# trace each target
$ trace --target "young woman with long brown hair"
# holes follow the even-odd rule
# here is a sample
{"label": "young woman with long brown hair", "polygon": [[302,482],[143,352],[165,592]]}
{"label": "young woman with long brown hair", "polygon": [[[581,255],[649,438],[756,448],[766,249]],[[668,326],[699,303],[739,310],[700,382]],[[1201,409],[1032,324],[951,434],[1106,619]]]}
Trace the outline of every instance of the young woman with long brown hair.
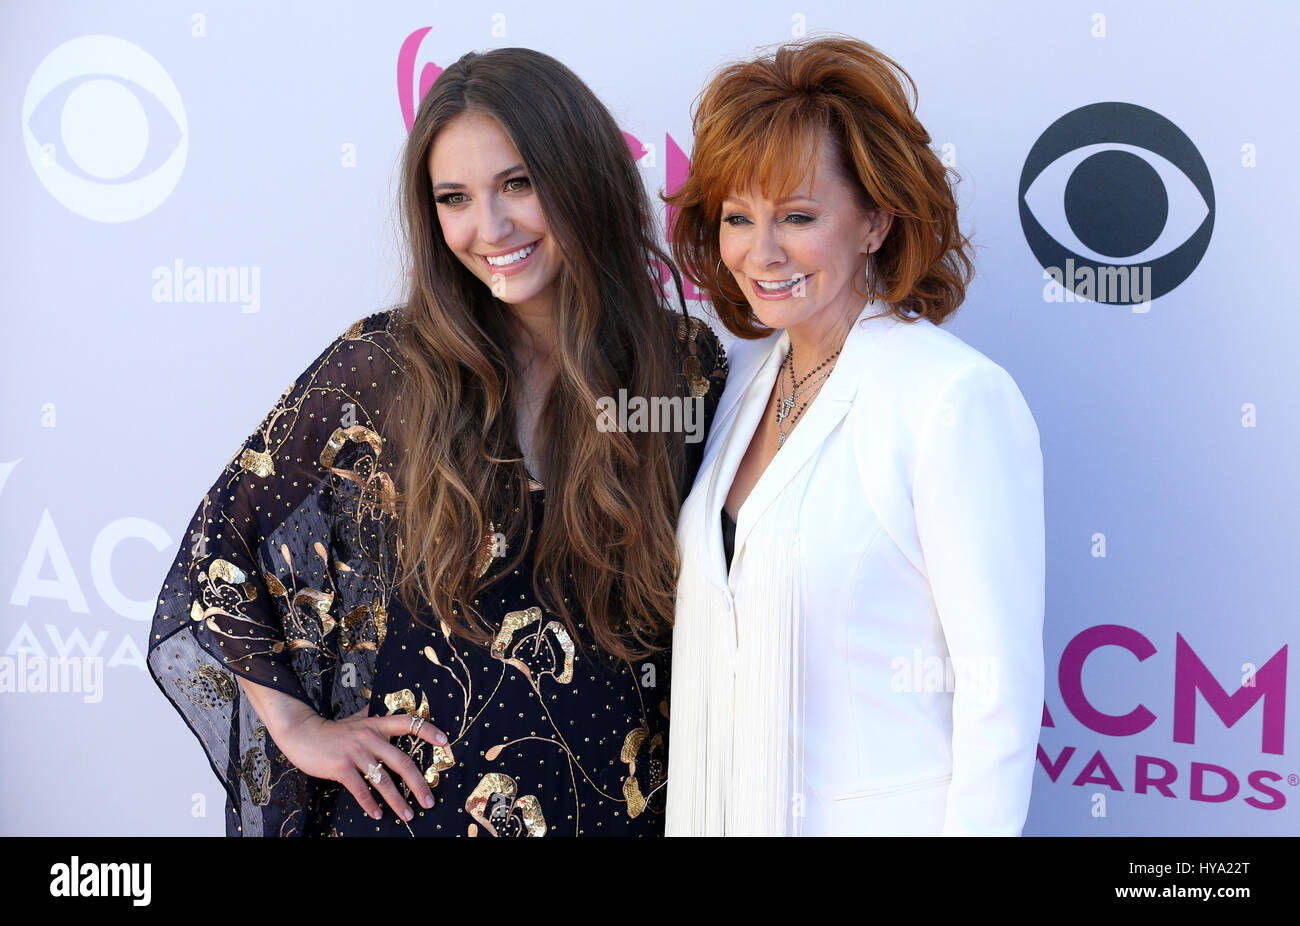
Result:
{"label": "young woman with long brown hair", "polygon": [[[514,48],[466,55],[441,73],[420,106],[404,154],[402,208],[411,269],[409,295],[401,306],[357,321],[298,378],[236,455],[196,513],[159,599],[148,662],[156,681],[198,734],[227,793],[228,833],[271,835],[640,835],[661,833],[668,667],[663,656],[678,571],[675,533],[678,508],[699,465],[703,434],[725,377],[725,357],[706,325],[671,307],[659,283],[660,252],[638,170],[611,115],[572,71],[540,52]],[[598,427],[598,402],[622,394],[677,402],[675,427]]]}

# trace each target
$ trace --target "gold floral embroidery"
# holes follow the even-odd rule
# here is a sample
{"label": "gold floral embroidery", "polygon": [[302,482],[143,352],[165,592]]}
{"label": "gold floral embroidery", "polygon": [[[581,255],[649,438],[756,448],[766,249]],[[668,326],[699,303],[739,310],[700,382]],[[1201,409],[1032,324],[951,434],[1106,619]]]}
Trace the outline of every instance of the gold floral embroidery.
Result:
{"label": "gold floral embroidery", "polygon": [[620,753],[620,761],[633,765],[631,771],[635,771],[634,765],[636,755],[649,732],[645,726],[630,731],[625,738],[625,741]]}
{"label": "gold floral embroidery", "polygon": [[390,714],[400,712],[418,715],[426,720],[430,720],[430,710],[427,696],[422,692],[419,707],[417,708],[413,691],[407,688],[384,696],[383,700]]}
{"label": "gold floral embroidery", "polygon": [[640,790],[638,781],[630,774],[624,781],[623,793],[628,805],[627,811],[630,818],[635,819],[645,810],[646,801]]}
{"label": "gold floral embroidery", "polygon": [[[339,625],[340,633],[339,646],[342,650],[350,652],[356,650],[376,650],[382,646],[387,630],[387,610],[377,597],[368,605],[360,605],[344,616]],[[362,639],[367,616],[372,617],[375,628],[375,641]]]}
{"label": "gold floral embroidery", "polygon": [[711,387],[713,378],[725,383],[727,372],[726,358],[718,344],[719,356],[715,358],[715,367],[706,378],[703,372],[702,365],[698,355],[698,337],[707,327],[702,320],[693,316],[687,318],[679,315],[677,326],[677,338],[687,344],[688,355],[683,359],[683,371],[691,397],[697,398],[706,395]]}
{"label": "gold floral embroidery", "polygon": [[706,395],[709,389],[709,382],[702,374],[701,364],[697,356],[688,356],[684,361],[683,367],[692,397],[700,397]]}
{"label": "gold floral embroidery", "polygon": [[338,454],[348,441],[363,442],[370,445],[377,457],[382,454],[383,444],[383,438],[374,430],[360,425],[356,425],[345,428],[340,427],[334,430],[325,443],[320,456],[320,462],[327,468],[332,468]]}
{"label": "gold floral embroidery", "polygon": [[[362,490],[356,514],[377,518],[380,514],[396,518],[398,493],[391,475],[378,467],[385,439],[375,431],[359,424],[348,427],[336,429],[325,443],[320,455],[320,463],[325,469],[358,486]],[[342,450],[349,442],[369,445],[374,454],[358,456],[352,469],[336,467],[335,463]]]}
{"label": "gold floral embroidery", "polygon": [[647,727],[642,726],[628,732],[620,754],[620,761],[628,764],[628,774],[623,783],[623,794],[628,803],[628,815],[634,819],[644,812],[650,801],[659,790],[664,782],[664,742],[662,734],[656,734],[650,741],[646,770],[649,788],[648,792],[643,792],[637,774],[637,758],[649,732]]}
{"label": "gold floral embroidery", "polygon": [[372,602],[371,611],[376,626],[377,646],[382,647],[387,631],[387,609],[377,598]]}
{"label": "gold floral embroidery", "polygon": [[214,560],[208,569],[208,573],[211,578],[223,581],[228,583],[242,586],[249,599],[254,600],[257,596],[257,589],[255,585],[249,582],[247,574],[226,560],[218,558]]}
{"label": "gold floral embroidery", "polygon": [[493,559],[497,556],[498,546],[494,521],[489,521],[485,534],[476,554],[474,573],[475,578],[481,578],[487,571]]}
{"label": "gold floral embroidery", "polygon": [[502,658],[510,644],[515,633],[521,629],[540,620],[542,613],[540,607],[533,606],[524,610],[507,613],[502,623],[502,627],[494,639],[491,651],[494,658]]}
{"label": "gold floral embroidery", "polygon": [[[389,714],[404,713],[420,717],[427,721],[431,719],[430,706],[426,693],[421,693],[420,702],[417,708],[414,693],[411,689],[407,688],[384,696],[383,700]],[[432,762],[424,772],[424,777],[431,786],[436,786],[439,781],[440,773],[455,766],[456,762],[451,745],[432,745]],[[429,743],[418,735],[411,735],[412,744],[407,753],[419,764],[422,760],[424,749]],[[402,789],[405,793],[407,789],[403,783]]]}
{"label": "gold floral embroidery", "polygon": [[[278,653],[285,649],[285,642],[265,633],[266,627],[248,615],[246,605],[258,598],[258,587],[242,569],[224,559],[216,558],[208,565],[207,571],[199,570],[197,577],[201,600],[191,600],[190,617],[194,622],[203,622],[209,631],[221,637],[246,643],[250,641],[265,641],[269,652]],[[214,619],[219,616],[229,619],[230,627],[224,627]],[[249,630],[249,636],[236,633],[236,628]]]}
{"label": "gold floral embroidery", "polygon": [[350,651],[357,647],[357,642],[354,638],[354,634],[365,618],[369,608],[365,605],[361,605],[344,615],[339,625],[340,634],[339,639],[339,647],[345,651]]}
{"label": "gold floral embroidery", "polygon": [[257,806],[266,806],[270,801],[271,782],[270,763],[264,750],[266,727],[260,721],[255,728],[255,735],[259,744],[246,752],[243,756],[241,767],[241,775],[253,804]]}
{"label": "gold floral embroidery", "polygon": [[333,593],[322,592],[314,589],[301,589],[295,596],[293,602],[295,606],[306,606],[313,609],[323,617],[327,616],[333,604],[334,597]]}
{"label": "gold floral embroidery", "polygon": [[199,668],[196,674],[190,678],[182,690],[190,701],[197,706],[214,710],[233,701],[237,693],[235,680],[227,673],[210,664],[205,664]]}
{"label": "gold floral embroidery", "polygon": [[[574,643],[566,628],[558,620],[541,624],[542,612],[540,607],[534,606],[524,610],[508,612],[491,646],[492,656],[516,667],[534,684],[544,675],[550,675],[561,684],[567,684],[572,680],[576,651]],[[535,627],[532,633],[516,635],[526,627]]]}
{"label": "gold floral embroidery", "polygon": [[240,466],[246,471],[261,478],[266,478],[276,474],[271,454],[247,448],[243,452],[240,458]]}
{"label": "gold floral embroidery", "polygon": [[492,836],[519,836],[540,837],[545,835],[547,828],[539,802],[534,795],[517,796],[518,786],[513,778],[503,773],[489,773],[484,776],[466,801],[465,810]]}
{"label": "gold floral embroidery", "polygon": [[441,773],[455,766],[456,762],[450,745],[441,746],[436,744],[432,750],[433,757],[431,765],[424,771],[424,777],[431,787],[436,787],[439,782]]}

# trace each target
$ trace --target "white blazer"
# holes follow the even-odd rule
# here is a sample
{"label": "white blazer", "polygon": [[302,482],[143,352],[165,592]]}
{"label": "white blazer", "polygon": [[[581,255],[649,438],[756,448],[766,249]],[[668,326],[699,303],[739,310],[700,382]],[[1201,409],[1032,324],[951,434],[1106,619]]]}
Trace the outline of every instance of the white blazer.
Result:
{"label": "white blazer", "polygon": [[682,563],[673,643],[666,832],[683,834],[1019,835],[1026,817],[1043,702],[1042,634],[1045,570],[1042,462],[1037,426],[1015,382],[1002,367],[931,321],[901,322],[869,302],[847,337],[833,372],[739,510],[733,565],[728,574],[721,539],[720,512],[789,346],[788,333],[732,344],[727,379],[693,490],[681,510],[679,530]]}

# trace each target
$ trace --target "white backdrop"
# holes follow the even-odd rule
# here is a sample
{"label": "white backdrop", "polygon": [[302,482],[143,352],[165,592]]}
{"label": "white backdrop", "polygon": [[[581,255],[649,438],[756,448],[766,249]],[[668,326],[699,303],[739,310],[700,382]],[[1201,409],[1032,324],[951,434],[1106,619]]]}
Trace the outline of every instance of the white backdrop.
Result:
{"label": "white backdrop", "polygon": [[[1296,639],[1297,396],[1295,298],[1276,276],[1296,267],[1299,129],[1293,116],[1300,5],[1180,3],[753,2],[741,5],[665,0],[610,12],[604,3],[167,3],[22,3],[0,2],[0,173],[5,353],[0,461],[0,725],[0,832],[7,834],[221,834],[223,795],[198,743],[143,670],[153,600],[200,495],[286,386],[348,324],[399,297],[395,170],[406,132],[401,89],[414,102],[426,64],[447,65],[466,51],[521,44],[556,55],[589,83],[639,144],[648,189],[680,181],[690,149],[690,104],[715,66],[767,44],[826,29],[854,34],[897,58],[920,86],[919,112],[942,156],[958,169],[964,225],[978,243],[978,279],[949,328],[1009,370],[1038,420],[1045,462],[1048,555],[1045,720],[1026,834],[1278,834],[1298,832],[1297,687],[1286,678],[1288,644]],[[1151,267],[1150,301],[1118,302],[1088,282],[1090,265]],[[80,686],[57,676],[58,656],[91,657]]]}

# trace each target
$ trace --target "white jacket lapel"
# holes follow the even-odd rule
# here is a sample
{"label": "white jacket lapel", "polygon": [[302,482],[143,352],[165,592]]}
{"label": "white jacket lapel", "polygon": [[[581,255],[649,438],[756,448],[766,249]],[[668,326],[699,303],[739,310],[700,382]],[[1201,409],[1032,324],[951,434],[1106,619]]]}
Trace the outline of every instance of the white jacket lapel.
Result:
{"label": "white jacket lapel", "polygon": [[[873,318],[869,317],[883,309],[875,303],[867,303],[848,333],[833,370],[815,399],[755,485],[740,511],[737,523],[735,550],[737,556],[755,524],[811,458],[819,453],[829,435],[841,422],[851,407],[869,362],[869,355],[883,333],[897,322],[891,317]],[[774,369],[763,384],[757,377],[752,385],[754,393],[761,393],[760,402],[766,403],[776,374]],[[782,334],[780,358],[784,357],[789,335]],[[746,446],[753,430],[752,426],[742,435]],[[728,478],[722,490],[723,498],[731,486]]]}
{"label": "white jacket lapel", "polygon": [[725,590],[727,569],[722,549],[720,513],[767,393],[759,395],[751,387],[767,367],[778,362],[785,355],[781,343],[785,336],[782,331],[759,340],[737,341],[730,352],[728,380],[711,427],[696,485],[704,496],[692,515],[696,520],[691,526],[705,541],[707,561],[705,571],[711,583]]}

